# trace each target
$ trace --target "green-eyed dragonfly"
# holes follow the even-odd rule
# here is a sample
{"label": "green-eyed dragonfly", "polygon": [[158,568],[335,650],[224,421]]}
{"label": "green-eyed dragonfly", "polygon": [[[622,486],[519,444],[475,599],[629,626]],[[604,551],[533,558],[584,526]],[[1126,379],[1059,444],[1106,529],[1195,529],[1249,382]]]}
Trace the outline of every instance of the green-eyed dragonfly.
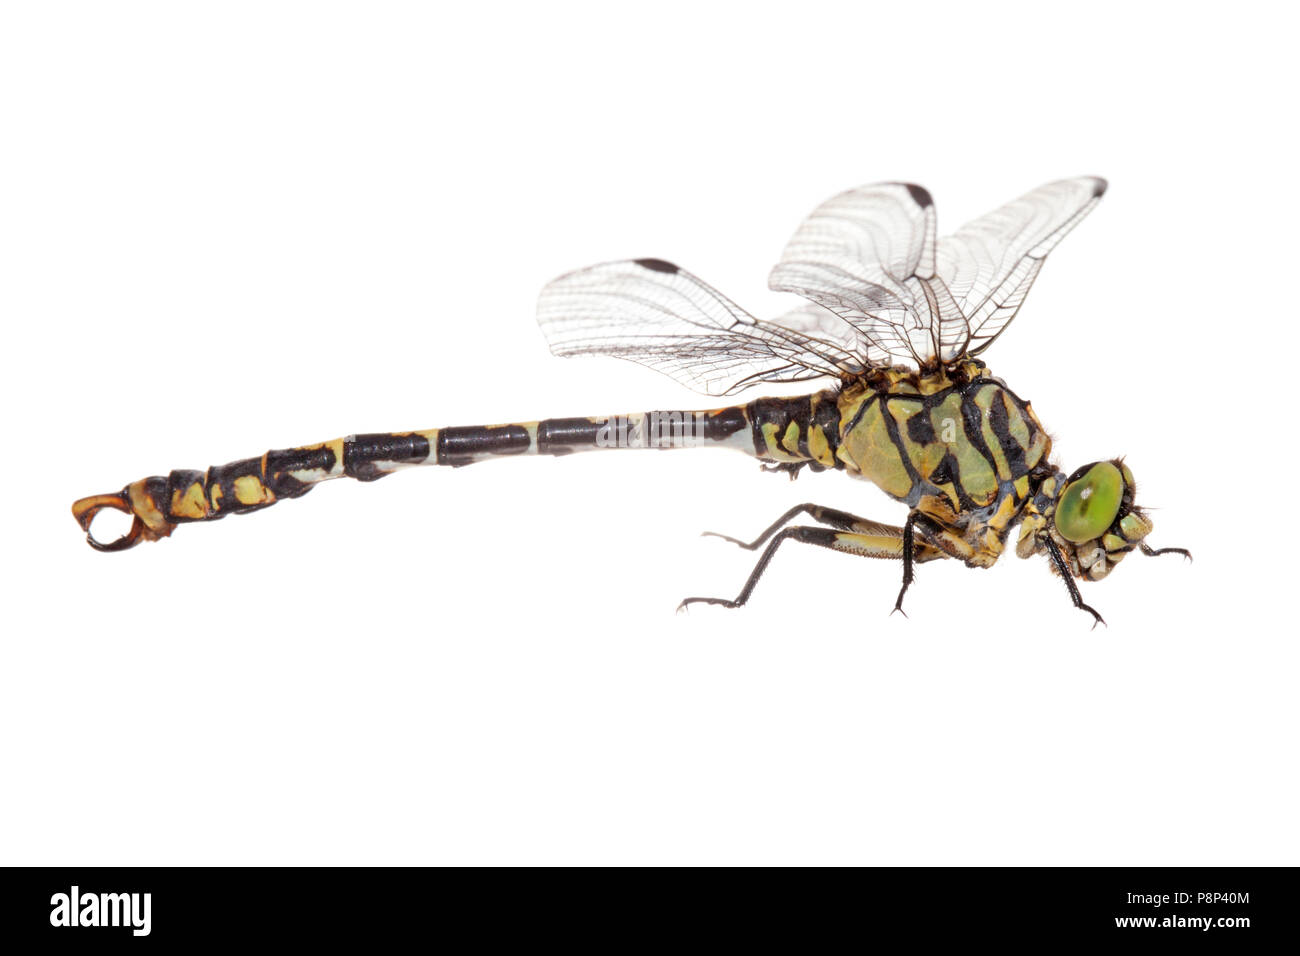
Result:
{"label": "green-eyed dragonfly", "polygon": [[[910,509],[901,527],[809,503],[791,509],[751,542],[725,538],[752,551],[767,546],[736,598],[689,598],[681,602],[744,606],[780,544],[792,540],[861,556],[901,560],[904,575],[894,608],[899,611],[918,562],[952,557],[978,569],[994,565],[1016,525],[1018,556],[1045,554],[1076,606],[1103,620],[1082,598],[1076,582],[1102,580],[1128,552],[1190,554],[1179,548],[1154,549],[1145,542],[1153,523],[1136,504],[1134,476],[1122,459],[1095,461],[1067,475],[1051,461],[1051,440],[1032,409],[978,358],[1011,323],[1050,250],[1098,204],[1107,186],[1102,178],[1082,177],[1049,183],[943,237],[937,237],[935,207],[928,191],[911,183],[883,183],[851,189],[826,201],[799,227],[770,276],[771,289],[801,295],[806,304],[775,320],[759,320],[700,279],[668,261],[648,258],[607,263],[566,274],[544,287],[537,320],[556,356],[609,355],[652,367],[707,395],[728,396],[757,385],[831,379],[831,386],[803,396],[760,399],[705,411],[652,412],[360,435],[282,450],[200,471],[182,470],[133,482],[119,492],[80,499],[72,508],[92,547],[113,552],[167,536],[180,524],[255,510],[304,494],[318,482],[346,476],[367,482],[414,465],[464,465],[496,457],[599,449],[723,445],[751,454],[777,472],[840,470],[872,482]],[[89,528],[104,507],[132,514],[131,530],[113,542],[99,542]],[[790,525],[802,513],[817,524]]]}

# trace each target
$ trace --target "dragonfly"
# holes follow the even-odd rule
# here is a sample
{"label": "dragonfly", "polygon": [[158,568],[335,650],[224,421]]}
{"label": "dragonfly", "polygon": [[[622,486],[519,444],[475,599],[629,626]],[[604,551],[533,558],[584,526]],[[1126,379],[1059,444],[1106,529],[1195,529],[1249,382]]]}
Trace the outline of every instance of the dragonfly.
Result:
{"label": "dragonfly", "polygon": [[[658,411],[364,434],[280,450],[202,470],[175,470],[74,502],[73,513],[93,548],[111,553],[169,536],[178,526],[263,509],[337,477],[373,481],[414,465],[462,466],[490,459],[620,448],[728,447],[758,458],[765,470],[787,473],[841,471],[872,483],[909,509],[901,526],[810,503],[791,508],[753,540],[717,536],[761,555],[735,598],[691,597],[680,603],[745,606],[781,544],[798,542],[857,556],[902,561],[902,583],[893,609],[900,612],[917,564],[949,558],[983,569],[996,563],[1016,527],[1018,557],[1044,556],[1065,585],[1074,607],[1105,621],[1083,598],[1078,584],[1103,580],[1130,553],[1191,555],[1186,549],[1149,546],[1152,520],[1137,504],[1134,475],[1122,458],[1095,461],[1066,474],[1051,458],[1052,441],[1031,406],[979,359],[1013,321],[1050,252],[1102,199],[1108,184],[1095,176],[1050,182],[940,238],[934,202],[926,188],[892,181],[853,188],[824,202],[798,227],[769,276],[771,289],[800,296],[801,305],[776,319],[760,320],[695,275],[664,259],[646,258],[609,262],[565,274],[543,288],[536,313],[540,326],[556,356],[611,356],[651,367],[706,395],[725,398],[757,386],[824,381],[819,391],[700,410]],[[103,508],[131,515],[130,529],[115,541],[98,541],[90,526]]]}

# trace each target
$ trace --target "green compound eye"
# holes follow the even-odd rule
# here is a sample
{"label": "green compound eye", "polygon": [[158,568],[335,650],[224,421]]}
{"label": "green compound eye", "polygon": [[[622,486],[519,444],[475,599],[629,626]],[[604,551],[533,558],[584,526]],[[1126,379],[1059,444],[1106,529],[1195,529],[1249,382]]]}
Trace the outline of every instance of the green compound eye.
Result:
{"label": "green compound eye", "polygon": [[1102,462],[1095,465],[1079,479],[1067,485],[1062,494],[1055,513],[1056,527],[1063,537],[1074,543],[1081,543],[1098,537],[1109,528],[1118,513],[1123,492],[1124,480],[1119,468],[1109,462]]}

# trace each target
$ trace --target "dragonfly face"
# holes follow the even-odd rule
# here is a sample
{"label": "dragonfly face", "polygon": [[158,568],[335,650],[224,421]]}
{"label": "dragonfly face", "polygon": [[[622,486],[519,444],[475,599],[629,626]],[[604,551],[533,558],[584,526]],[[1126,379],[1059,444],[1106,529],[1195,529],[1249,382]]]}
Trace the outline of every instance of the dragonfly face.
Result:
{"label": "dragonfly face", "polygon": [[1121,459],[1091,463],[1079,468],[1060,485],[1058,495],[1048,516],[1050,533],[1068,558],[1071,571],[1077,577],[1095,581],[1106,577],[1125,555],[1142,545],[1153,527],[1152,523],[1134,504],[1136,485],[1131,471]]}

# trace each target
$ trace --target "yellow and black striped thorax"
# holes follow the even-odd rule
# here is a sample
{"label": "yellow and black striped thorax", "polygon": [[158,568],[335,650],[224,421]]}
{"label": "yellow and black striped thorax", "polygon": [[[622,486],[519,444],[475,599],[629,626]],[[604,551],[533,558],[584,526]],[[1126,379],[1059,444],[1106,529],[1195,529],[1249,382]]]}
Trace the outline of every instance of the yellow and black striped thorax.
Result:
{"label": "yellow and black striped thorax", "polygon": [[879,369],[843,386],[838,397],[840,433],[836,455],[845,468],[869,479],[889,495],[912,506],[946,507],[955,516],[968,515],[1007,499],[1023,503],[1031,492],[1031,475],[1050,455],[1051,441],[1027,401],[1020,399],[978,361],[969,360],[924,374],[900,369]]}

